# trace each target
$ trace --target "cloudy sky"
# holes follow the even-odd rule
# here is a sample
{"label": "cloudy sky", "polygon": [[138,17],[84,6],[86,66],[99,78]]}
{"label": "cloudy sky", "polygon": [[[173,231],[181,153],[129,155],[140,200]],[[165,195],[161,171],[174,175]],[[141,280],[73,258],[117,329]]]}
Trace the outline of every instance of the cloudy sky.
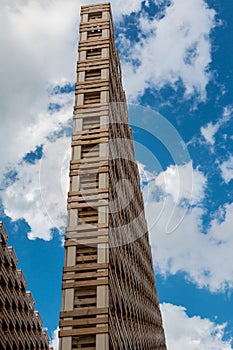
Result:
{"label": "cloudy sky", "polygon": [[[230,0],[130,0],[113,0],[112,7],[115,25],[116,42],[120,54],[124,85],[129,103],[129,115],[134,137],[150,234],[156,276],[167,341],[168,349],[233,350],[233,302],[232,298],[233,282],[232,252],[233,248],[233,147],[233,110],[232,87],[233,72],[232,23],[233,5]],[[44,322],[55,345],[61,298],[61,274],[63,262],[63,238],[66,212],[67,166],[70,155],[70,137],[72,129],[72,108],[74,101],[74,90],[80,5],[94,3],[98,1],[62,0],[0,0],[0,72],[1,76],[0,113],[1,122],[0,133],[0,220],[4,221],[9,234],[9,244],[14,245],[19,261],[19,267],[25,271],[28,289],[32,291]]]}

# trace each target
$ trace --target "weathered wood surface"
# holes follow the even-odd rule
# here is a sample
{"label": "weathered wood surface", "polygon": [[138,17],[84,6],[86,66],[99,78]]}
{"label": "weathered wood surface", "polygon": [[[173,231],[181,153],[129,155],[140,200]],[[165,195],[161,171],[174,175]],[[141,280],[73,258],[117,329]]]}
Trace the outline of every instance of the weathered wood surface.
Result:
{"label": "weathered wood surface", "polygon": [[18,260],[14,251],[13,247],[7,246],[7,242],[8,236],[5,228],[2,222],[0,222],[0,350],[34,350],[38,349],[43,350],[49,350],[49,338],[46,331],[42,327],[42,321],[39,312],[34,310],[34,305],[35,303],[31,292],[26,292],[26,280],[22,270],[17,270],[17,264]]}
{"label": "weathered wood surface", "polygon": [[[74,128],[72,138],[72,158],[70,164],[70,187],[68,195],[68,219],[65,240],[65,259],[62,289],[63,296],[62,311],[60,315],[60,350],[118,350],[122,349],[147,350],[165,350],[166,346],[156,290],[149,243],[138,170],[135,158],[131,130],[129,126],[125,94],[122,87],[120,62],[114,41],[110,4],[89,5],[81,8],[80,38],[78,51],[77,78],[74,111]],[[123,180],[130,181],[133,192],[133,201],[126,186],[121,194],[115,186]],[[134,230],[127,231],[126,226],[141,214],[143,214]],[[126,143],[109,142],[120,139],[129,141]]]}

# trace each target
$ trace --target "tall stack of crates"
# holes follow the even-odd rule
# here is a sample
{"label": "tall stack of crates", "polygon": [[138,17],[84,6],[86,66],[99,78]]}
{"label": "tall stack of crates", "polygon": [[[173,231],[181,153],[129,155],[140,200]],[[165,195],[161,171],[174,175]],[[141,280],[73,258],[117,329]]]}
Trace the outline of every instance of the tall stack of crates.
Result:
{"label": "tall stack of crates", "polygon": [[22,270],[17,270],[17,263],[18,261],[15,253],[13,247],[7,246],[8,235],[2,222],[0,222],[0,350],[49,350],[49,338],[45,329],[42,328],[42,321],[39,312],[34,310],[34,305],[35,303],[31,292],[26,291],[26,281]]}
{"label": "tall stack of crates", "polygon": [[110,3],[81,7],[80,36],[78,54],[77,77],[74,112],[74,125],[72,139],[72,154],[70,166],[70,187],[68,197],[68,216],[65,240],[65,255],[62,290],[62,310],[60,316],[60,350],[124,350],[165,350],[166,346],[155,283],[151,254],[146,223],[138,169],[136,164],[131,130],[129,126],[125,94],[122,87],[120,63],[115,45]]}

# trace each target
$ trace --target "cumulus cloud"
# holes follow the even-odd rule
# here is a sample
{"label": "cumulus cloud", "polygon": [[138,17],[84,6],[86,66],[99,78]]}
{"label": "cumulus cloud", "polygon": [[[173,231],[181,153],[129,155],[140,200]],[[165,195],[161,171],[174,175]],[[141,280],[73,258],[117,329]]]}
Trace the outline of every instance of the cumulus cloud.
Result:
{"label": "cumulus cloud", "polygon": [[59,346],[59,340],[58,336],[59,328],[58,326],[57,329],[54,330],[52,340],[50,344],[50,345],[53,349],[54,350],[58,350]]}
{"label": "cumulus cloud", "polygon": [[229,158],[220,165],[221,175],[225,183],[229,183],[233,178],[233,158],[232,154]]}
{"label": "cumulus cloud", "polygon": [[194,350],[232,350],[231,341],[224,340],[226,324],[217,324],[206,318],[202,318],[199,316],[188,317],[187,310],[182,306],[178,306],[167,303],[163,303],[161,306],[168,350],[179,350],[183,349]]}
{"label": "cumulus cloud", "polygon": [[1,2],[0,9],[0,45],[1,49],[0,64],[5,69],[1,71],[1,92],[0,96],[1,114],[0,149],[5,151],[1,154],[0,174],[4,174],[6,167],[16,165],[27,152],[34,150],[36,146],[44,143],[48,135],[63,128],[72,114],[73,97],[70,96],[70,102],[67,106],[67,110],[58,115],[48,115],[47,110],[50,99],[48,87],[52,85],[63,84],[67,81],[73,81],[75,74],[76,49],[78,8],[79,2],[69,0],[65,2],[61,0],[57,1],[11,1]]}
{"label": "cumulus cloud", "polygon": [[146,167],[141,164],[139,168],[142,184],[146,212],[148,215],[149,229],[153,230],[153,226],[159,227],[165,234],[171,234],[175,232],[186,216],[191,207],[201,206],[207,184],[207,180],[203,173],[194,168],[191,161],[182,165],[171,165],[166,170],[156,174],[147,171]]}
{"label": "cumulus cloud", "polygon": [[[160,89],[168,84],[175,89],[178,83],[182,82],[185,89],[185,95],[187,98],[196,94],[204,101],[206,97],[206,87],[211,77],[208,71],[211,60],[211,42],[210,35],[211,31],[215,26],[215,11],[209,8],[204,0],[194,0],[190,1],[180,0],[173,0],[168,4],[164,11],[164,15],[160,18],[148,19],[145,14],[141,16],[139,21],[138,26],[142,34],[140,40],[133,45],[127,38],[123,38],[122,44],[122,48],[126,54],[122,58],[125,86],[129,97],[134,99],[139,95],[143,94],[146,88],[151,88]],[[127,61],[123,61],[126,56]]]}
{"label": "cumulus cloud", "polygon": [[211,147],[211,151],[215,150],[214,149],[213,147],[215,143],[215,136],[216,134],[223,125],[228,122],[232,114],[233,110],[232,106],[230,105],[224,108],[222,117],[218,120],[215,124],[211,122],[209,123],[205,126],[201,127],[201,134],[203,137],[206,143],[210,145]]}
{"label": "cumulus cloud", "polygon": [[[179,272],[184,273],[188,279],[201,288],[207,288],[211,291],[223,291],[233,288],[232,248],[233,244],[232,230],[233,212],[233,203],[223,205],[215,214],[215,218],[211,220],[208,228],[204,227],[203,218],[205,210],[201,202],[195,200],[195,198],[202,199],[206,186],[206,178],[197,170],[193,178],[197,179],[196,194],[194,192],[194,199],[191,203],[196,203],[188,207],[188,202],[177,202],[178,197],[175,191],[177,184],[177,179],[169,175],[169,186],[162,185],[162,192],[158,189],[157,179],[149,180],[148,184],[143,187],[143,194],[150,193],[150,196],[144,196],[145,200],[145,208],[153,254],[155,267],[158,272],[165,276],[169,274],[174,275]],[[149,173],[146,178],[151,179],[153,174]]]}
{"label": "cumulus cloud", "polygon": [[[54,141],[50,141],[45,147],[43,156],[41,160],[37,160],[34,165],[25,161],[21,162],[15,169],[18,178],[1,193],[4,207],[4,212],[15,221],[19,219],[24,219],[30,227],[30,231],[28,235],[29,240],[39,238],[46,240],[52,239],[51,233],[51,229],[55,227],[62,231],[65,225],[66,219],[66,200],[68,188],[68,165],[70,145],[70,137],[60,137]],[[61,172],[63,171],[66,176]]]}
{"label": "cumulus cloud", "polygon": [[205,127],[201,127],[201,133],[204,138],[207,144],[208,142],[212,147],[215,143],[215,137],[214,137],[217,132],[218,131],[220,127],[220,123],[212,124],[214,123],[210,122]]}
{"label": "cumulus cloud", "polygon": [[[233,204],[224,206],[225,218],[223,222],[213,220],[207,234],[202,231],[202,218],[204,211],[200,208],[194,208],[186,212],[186,214],[182,219],[174,231],[170,235],[166,234],[165,229],[170,212],[170,207],[174,206],[172,202],[167,202],[167,208],[163,211],[163,215],[150,231],[155,264],[158,271],[164,275],[184,272],[187,278],[200,287],[205,287],[212,291],[222,291],[233,288],[233,272],[231,260],[232,258],[232,249],[233,241],[231,233],[231,225],[233,218]],[[151,203],[147,208],[147,218],[150,223],[154,214],[157,209],[158,203]],[[177,210],[179,216],[179,207]]]}
{"label": "cumulus cloud", "polygon": [[169,166],[165,171],[160,173],[156,178],[155,183],[165,193],[172,196],[172,198],[175,203],[179,203],[183,200],[188,200],[189,203],[193,205],[198,203],[202,200],[204,196],[204,192],[206,185],[207,181],[205,177],[202,172],[197,169],[193,169],[192,162],[188,163],[180,166],[174,165]]}

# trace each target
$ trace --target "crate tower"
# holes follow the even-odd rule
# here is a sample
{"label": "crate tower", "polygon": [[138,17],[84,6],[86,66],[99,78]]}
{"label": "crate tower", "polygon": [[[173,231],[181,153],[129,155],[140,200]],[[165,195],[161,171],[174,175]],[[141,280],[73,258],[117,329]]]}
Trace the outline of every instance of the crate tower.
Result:
{"label": "crate tower", "polygon": [[31,292],[26,290],[26,280],[24,276],[23,271],[17,268],[18,260],[13,247],[7,245],[8,239],[8,234],[4,225],[0,220],[0,350],[54,350],[49,347],[49,338],[46,330],[42,326],[42,320],[39,311],[35,311],[34,308],[35,302]]}
{"label": "crate tower", "polygon": [[142,198],[138,168],[135,160],[132,136],[128,121],[126,100],[122,85],[120,64],[114,40],[114,34],[110,3],[81,7],[80,36],[78,52],[77,81],[75,94],[74,121],[72,140],[72,154],[70,166],[70,187],[68,195],[68,215],[65,242],[65,255],[62,290],[62,310],[60,315],[59,350],[124,350],[166,350],[166,344],[156,289],[150,248]]}

